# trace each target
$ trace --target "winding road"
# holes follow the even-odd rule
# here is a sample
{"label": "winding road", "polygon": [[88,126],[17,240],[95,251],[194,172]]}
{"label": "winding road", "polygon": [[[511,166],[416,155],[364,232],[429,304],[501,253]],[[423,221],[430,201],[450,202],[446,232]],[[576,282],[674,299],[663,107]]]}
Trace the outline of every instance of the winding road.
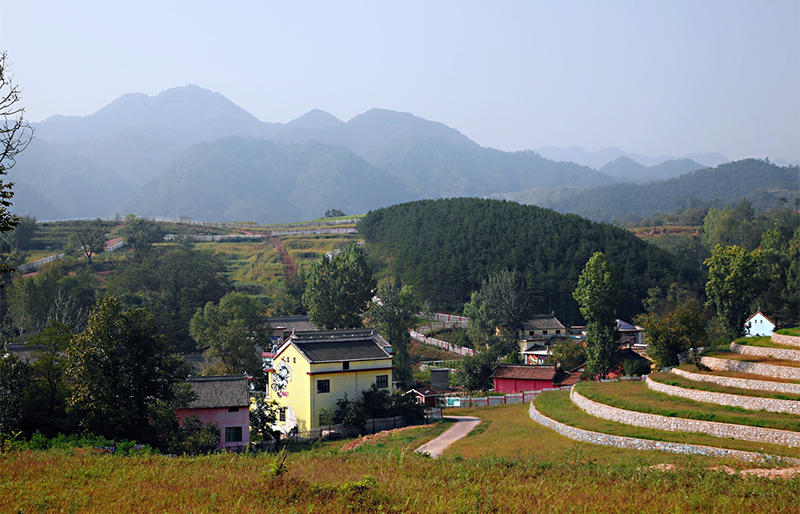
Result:
{"label": "winding road", "polygon": [[451,444],[464,437],[481,423],[481,418],[469,416],[444,416],[443,419],[454,420],[455,424],[437,437],[417,448],[415,452],[429,455],[433,458],[440,456]]}

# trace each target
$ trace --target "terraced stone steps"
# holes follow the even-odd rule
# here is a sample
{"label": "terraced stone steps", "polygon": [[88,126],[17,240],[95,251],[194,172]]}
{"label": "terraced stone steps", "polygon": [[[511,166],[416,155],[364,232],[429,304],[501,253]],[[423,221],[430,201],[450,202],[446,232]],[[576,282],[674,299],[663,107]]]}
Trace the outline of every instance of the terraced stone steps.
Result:
{"label": "terraced stone steps", "polygon": [[677,417],[671,417],[617,408],[585,398],[573,387],[570,397],[573,403],[590,415],[617,422],[647,428],[679,432],[697,432],[712,435],[717,437],[739,439],[748,441],[777,444],[800,448],[800,432],[759,427],[747,425],[710,421]]}
{"label": "terraced stone steps", "polygon": [[773,347],[749,345],[732,342],[730,346],[730,352],[738,354],[752,356],[765,357],[775,359],[800,362],[800,349],[790,349],[787,347]]}
{"label": "terraced stone steps", "polygon": [[[796,414],[800,414],[800,402],[795,399],[783,399],[771,397],[755,396],[740,394],[706,390],[698,387],[685,387],[666,383],[648,376],[646,380],[646,384],[650,390],[676,397],[689,399],[695,401],[713,403],[717,405],[723,405],[737,407],[749,410]],[[692,384],[682,384],[691,386]]]}
{"label": "terraced stone steps", "polygon": [[736,458],[743,460],[757,462],[784,460],[791,463],[800,464],[800,449],[779,445],[716,437],[707,434],[676,432],[644,428],[616,422],[592,416],[578,408],[570,399],[568,391],[549,391],[541,394],[530,404],[529,415],[533,420],[552,429],[565,436],[575,440],[596,444],[639,450],[657,450],[679,453]]}
{"label": "terraced stone steps", "polygon": [[775,381],[736,377],[707,373],[691,372],[683,369],[673,368],[668,375],[664,373],[651,373],[650,377],[656,380],[690,388],[733,394],[800,401],[800,383],[794,382]]}

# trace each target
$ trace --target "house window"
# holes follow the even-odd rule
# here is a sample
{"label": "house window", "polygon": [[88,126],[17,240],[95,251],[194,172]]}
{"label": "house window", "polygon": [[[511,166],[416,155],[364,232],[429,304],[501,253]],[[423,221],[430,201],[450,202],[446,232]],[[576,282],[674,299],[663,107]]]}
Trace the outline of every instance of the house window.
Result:
{"label": "house window", "polygon": [[350,370],[349,361],[344,361],[342,364],[342,369],[345,370]]}
{"label": "house window", "polygon": [[534,335],[534,331],[530,330],[532,331],[529,331],[528,335],[532,336]]}
{"label": "house window", "polygon": [[548,331],[547,330],[543,330],[542,333],[543,335],[548,334]]}
{"label": "house window", "polygon": [[376,384],[377,388],[388,388],[388,375],[380,375],[376,376]]}
{"label": "house window", "polygon": [[285,422],[286,420],[286,407],[281,407],[279,410],[279,421],[281,422]]}
{"label": "house window", "polygon": [[560,334],[561,333],[560,329],[556,330],[555,331],[556,334]]}
{"label": "house window", "polygon": [[239,408],[240,407],[229,407],[228,410],[230,412],[238,412]]}
{"label": "house window", "polygon": [[330,380],[328,379],[320,379],[318,380],[317,381],[317,393],[329,393],[330,391]]}
{"label": "house window", "polygon": [[236,426],[234,427],[225,427],[225,443],[238,442],[242,442],[242,426]]}

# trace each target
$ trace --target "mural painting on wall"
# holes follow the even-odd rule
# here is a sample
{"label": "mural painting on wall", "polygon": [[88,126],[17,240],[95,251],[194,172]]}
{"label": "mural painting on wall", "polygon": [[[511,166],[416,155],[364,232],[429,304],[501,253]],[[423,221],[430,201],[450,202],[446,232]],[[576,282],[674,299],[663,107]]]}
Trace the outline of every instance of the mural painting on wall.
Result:
{"label": "mural painting on wall", "polygon": [[276,392],[279,397],[288,397],[288,392],[284,391],[292,378],[292,372],[291,368],[287,362],[281,362],[276,366],[271,388]]}

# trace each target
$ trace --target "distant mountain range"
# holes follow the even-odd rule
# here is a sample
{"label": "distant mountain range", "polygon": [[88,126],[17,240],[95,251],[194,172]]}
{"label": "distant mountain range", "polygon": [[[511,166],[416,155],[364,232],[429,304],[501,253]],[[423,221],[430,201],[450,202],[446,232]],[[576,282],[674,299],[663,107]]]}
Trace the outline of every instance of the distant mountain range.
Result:
{"label": "distant mountain range", "polygon": [[569,161],[599,169],[612,161],[623,157],[645,166],[655,166],[666,161],[688,159],[699,163],[704,167],[713,167],[729,161],[726,157],[718,153],[692,153],[680,157],[668,155],[653,157],[635,153],[629,153],[615,147],[593,151],[589,151],[577,146],[572,146],[565,148],[549,146],[536,149],[537,153],[547,158],[560,161]]}
{"label": "distant mountain range", "polygon": [[313,110],[288,123],[264,123],[220,94],[193,85],[167,90],[156,96],[126,94],[88,117],[55,116],[35,125],[35,142],[21,155],[9,178],[16,183],[15,212],[45,218],[111,216],[115,214],[166,215],[223,220],[244,219],[262,222],[284,222],[320,216],[326,209],[335,208],[353,214],[411,199],[463,196],[485,196],[512,191],[580,189],[608,186],[622,181],[641,182],[669,178],[702,168],[711,157],[665,160],[649,166],[617,149],[606,150],[601,164],[585,165],[595,153],[568,148],[584,164],[548,157],[553,152],[507,152],[480,146],[453,128],[409,114],[374,108],[345,122],[321,110]]}
{"label": "distant mountain range", "polygon": [[781,167],[764,160],[754,159],[745,159],[691,172],[675,178],[643,184],[623,183],[586,189],[570,188],[536,188],[516,193],[493,195],[499,198],[551,208],[558,211],[572,213],[597,221],[611,221],[648,216],[657,212],[672,212],[681,204],[693,201],[722,206],[747,197],[756,208],[768,208],[783,205],[793,205],[800,194],[800,167]]}

